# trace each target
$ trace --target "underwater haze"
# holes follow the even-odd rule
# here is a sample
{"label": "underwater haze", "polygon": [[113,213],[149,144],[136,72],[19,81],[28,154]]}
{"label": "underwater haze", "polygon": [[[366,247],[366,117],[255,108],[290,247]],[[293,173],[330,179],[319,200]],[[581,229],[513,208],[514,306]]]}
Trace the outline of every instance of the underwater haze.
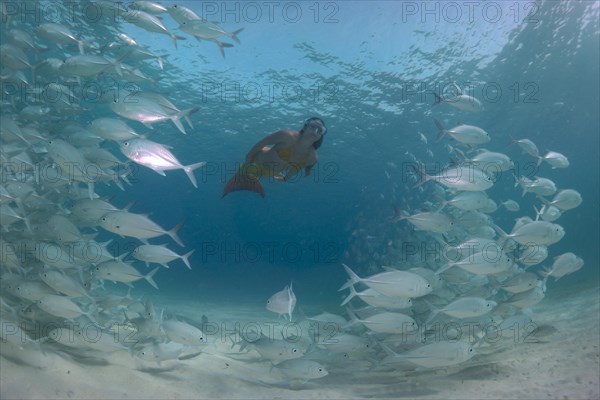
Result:
{"label": "underwater haze", "polygon": [[[2,398],[203,398],[401,398],[559,398],[593,398],[598,395],[600,252],[600,1],[503,1],[469,2],[371,1],[259,2],[225,1],[97,2],[1,1],[2,72],[0,297]],[[319,117],[326,129],[309,176],[302,161],[295,176],[243,177],[264,188],[264,197],[242,185],[229,193],[225,187],[243,171],[247,154],[258,141],[279,130],[305,131],[310,117]],[[484,329],[446,340],[431,336],[434,326],[492,325],[506,333],[509,320],[531,334],[498,343]],[[448,255],[469,240],[494,248],[480,260]],[[76,343],[81,326],[93,323],[113,344]],[[165,261],[135,255],[142,244],[164,245],[176,255]],[[238,323],[260,325],[270,321],[277,329],[252,338],[231,327]],[[345,347],[341,350],[312,336],[315,325]],[[38,254],[49,247],[70,255],[60,263]],[[107,252],[103,257],[72,255],[77,245]],[[301,340],[278,333],[288,323],[299,325]],[[114,326],[126,327],[136,341],[128,342],[114,333]],[[565,379],[566,384],[538,365],[548,360]],[[101,176],[90,177],[80,162],[98,167]],[[129,145],[161,144],[135,153]],[[80,384],[96,374],[105,375],[90,386]],[[97,210],[87,203],[92,198],[107,202]],[[278,153],[286,172],[296,166]],[[41,374],[38,382],[23,384],[30,374]],[[186,174],[184,166],[206,162]],[[69,328],[75,339],[59,339]],[[124,122],[136,133],[119,130]]]}

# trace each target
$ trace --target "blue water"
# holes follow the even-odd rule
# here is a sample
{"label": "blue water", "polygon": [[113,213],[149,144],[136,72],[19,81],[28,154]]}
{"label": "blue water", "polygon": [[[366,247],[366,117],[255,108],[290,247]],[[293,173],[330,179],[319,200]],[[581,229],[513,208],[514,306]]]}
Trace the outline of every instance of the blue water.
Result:
{"label": "blue water", "polygon": [[[553,179],[559,188],[574,188],[583,195],[583,204],[557,220],[568,232],[563,240],[550,247],[550,258],[570,250],[585,260],[585,267],[556,285],[598,285],[599,82],[598,3],[576,2],[503,3],[501,19],[494,21],[491,9],[474,8],[472,24],[465,9],[461,23],[452,22],[451,10],[438,3],[439,14],[421,14],[421,3],[377,2],[318,3],[322,11],[335,12],[336,21],[312,19],[312,3],[299,3],[304,14],[299,23],[289,23],[276,13],[272,24],[266,17],[256,23],[245,23],[242,11],[239,25],[232,15],[215,15],[227,30],[246,28],[240,35],[241,45],[226,50],[226,59],[221,59],[214,44],[185,42],[177,52],[167,46],[169,63],[160,86],[179,106],[200,105],[201,111],[193,117],[197,128],[185,137],[168,124],[161,125],[161,139],[174,145],[181,160],[186,162],[209,161],[208,168],[198,173],[202,182],[196,191],[182,173],[169,173],[167,179],[146,171],[140,171],[140,185],[117,196],[125,203],[132,198],[139,200],[139,210],[149,211],[167,227],[185,219],[181,235],[187,246],[196,249],[193,272],[182,269],[160,273],[161,290],[205,298],[239,298],[257,303],[292,279],[300,302],[328,304],[345,278],[339,263],[346,262],[360,271],[380,260],[395,261],[385,256],[388,241],[397,237],[404,226],[390,226],[386,220],[395,204],[418,210],[427,199],[427,192],[420,194],[404,182],[408,151],[427,163],[446,163],[450,157],[443,146],[447,141],[434,142],[437,132],[432,117],[484,127],[494,138],[487,148],[509,154],[525,176],[541,176]],[[286,184],[267,182],[265,199],[250,193],[234,193],[221,200],[222,187],[254,142],[278,128],[299,129],[304,118],[314,115],[322,116],[329,130],[319,153],[318,175]],[[521,212],[513,214],[498,209],[492,218],[508,230],[517,216],[533,215],[534,196],[512,188],[512,176],[507,173],[489,194],[498,202],[511,198],[521,203]],[[514,146],[506,148],[511,137],[532,139],[542,151],[553,150],[564,153],[572,163],[568,169],[552,169],[546,164],[535,170],[530,158]],[[458,83],[486,106],[483,113],[467,113],[445,105],[432,110],[433,92],[451,91],[450,81]],[[361,228],[374,239],[353,236]],[[416,132],[422,132],[430,142],[426,145],[420,142]],[[409,12],[416,3],[418,10],[415,16]],[[200,12],[200,4],[187,4]],[[426,156],[429,148],[435,157]]]}
{"label": "blue water", "polygon": [[[188,36],[175,51],[168,36],[148,33],[127,23],[118,26],[157,54],[167,54],[164,72],[151,60],[139,68],[149,76],[162,78],[156,85],[142,84],[141,88],[164,93],[180,108],[201,107],[192,117],[195,127],[184,136],[169,122],[156,125],[151,140],[171,145],[174,153],[184,165],[207,160],[207,168],[196,172],[200,188],[194,189],[182,171],[170,171],[165,178],[141,166],[135,169],[134,185],[121,191],[115,187],[99,186],[96,191],[121,207],[136,200],[133,212],[146,213],[166,229],[184,220],[180,235],[188,251],[193,248],[192,272],[177,264],[155,276],[162,293],[215,301],[239,301],[257,305],[292,280],[299,304],[331,307],[339,301],[337,289],[346,279],[340,263],[345,262],[363,274],[368,268],[398,261],[388,253],[389,241],[412,237],[405,221],[392,225],[387,220],[395,204],[416,213],[431,197],[431,183],[425,184],[423,192],[412,188],[406,173],[413,157],[430,164],[445,165],[451,157],[445,147],[448,137],[437,143],[434,117],[450,124],[467,123],[485,128],[493,138],[487,149],[509,153],[523,174],[550,177],[560,189],[573,188],[582,193],[583,205],[566,212],[558,221],[566,230],[565,238],[550,248],[550,258],[571,250],[585,261],[583,269],[551,286],[598,286],[599,244],[599,39],[598,2],[491,2],[492,6],[450,6],[443,2],[346,1],[278,3],[271,16],[263,3],[223,2],[181,2],[231,32],[242,27],[241,44],[226,49],[223,59],[214,43],[200,43]],[[265,182],[266,198],[239,191],[221,199],[222,189],[254,142],[280,128],[300,129],[306,117],[322,116],[328,129],[313,176],[288,183]],[[499,203],[510,198],[522,204],[520,213],[494,212],[494,221],[508,231],[517,216],[534,216],[534,196],[512,187],[513,177],[505,173],[489,195]],[[511,137],[532,139],[542,151],[553,150],[566,154],[572,164],[566,169],[552,169],[546,164],[532,171],[531,158],[508,144]],[[434,93],[451,95],[453,81],[485,105],[483,113],[467,113],[444,104],[433,109]],[[111,25],[64,17],[62,21],[88,40],[102,44],[113,40]],[[99,116],[114,116],[105,103],[90,101],[87,113],[73,117],[83,123]],[[137,246],[137,241],[119,240],[119,253]],[[166,14],[164,23],[178,35],[177,24]],[[140,132],[148,131],[139,123],[130,122]],[[419,140],[419,131],[429,140],[427,146]],[[103,231],[97,240],[114,238]],[[171,243],[167,237],[153,243]],[[261,15],[252,13],[257,4]]]}

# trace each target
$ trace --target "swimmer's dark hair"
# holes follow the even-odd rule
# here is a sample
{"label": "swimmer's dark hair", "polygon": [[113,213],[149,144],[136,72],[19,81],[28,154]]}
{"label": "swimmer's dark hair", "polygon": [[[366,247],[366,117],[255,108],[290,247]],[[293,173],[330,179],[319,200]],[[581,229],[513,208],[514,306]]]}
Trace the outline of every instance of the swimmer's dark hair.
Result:
{"label": "swimmer's dark hair", "polygon": [[326,127],[324,122],[321,118],[317,117],[311,117],[305,121],[303,127],[300,131],[300,135],[304,132],[304,127],[306,127],[310,122],[314,121],[318,121],[322,124],[325,129],[325,131],[321,137],[320,139],[313,143],[313,146],[315,150],[319,148],[322,145],[323,141],[326,131]]}

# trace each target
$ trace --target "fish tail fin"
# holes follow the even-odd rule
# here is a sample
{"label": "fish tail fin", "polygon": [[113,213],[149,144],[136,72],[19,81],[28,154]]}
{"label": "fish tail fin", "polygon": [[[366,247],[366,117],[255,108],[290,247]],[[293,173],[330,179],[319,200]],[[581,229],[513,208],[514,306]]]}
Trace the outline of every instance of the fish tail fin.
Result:
{"label": "fish tail fin", "polygon": [[535,205],[533,207],[535,211],[536,215],[536,217],[535,221],[538,221],[542,214],[543,209],[544,205],[539,211]]}
{"label": "fish tail fin", "polygon": [[434,119],[434,122],[439,131],[438,135],[436,138],[436,142],[441,140],[446,133],[447,132],[443,125],[436,119]]}
{"label": "fish tail fin", "polygon": [[431,313],[428,318],[426,322],[426,324],[428,324],[439,314],[440,310],[438,309],[429,302],[426,300],[424,300],[424,301],[430,309]]}
{"label": "fish tail fin", "polygon": [[192,250],[184,255],[181,256],[182,261],[184,262],[188,269],[192,269],[190,264],[189,262],[189,258],[195,251],[195,249]]}
{"label": "fish tail fin", "polygon": [[186,37],[180,36],[173,34],[170,35],[170,36],[173,42],[175,49],[177,49],[177,40],[186,40]]}
{"label": "fish tail fin", "polygon": [[536,166],[539,167],[541,164],[543,160],[543,157],[539,156],[538,155],[537,160]]}
{"label": "fish tail fin", "polygon": [[197,163],[186,166],[183,167],[184,170],[194,187],[198,187],[196,179],[194,174],[194,170],[204,166],[205,164],[206,166],[206,162],[201,162]]}
{"label": "fish tail fin", "polygon": [[126,52],[116,59],[110,63],[109,67],[113,67],[119,76],[123,76],[123,75],[122,71],[123,67],[121,64],[127,57],[133,53],[133,50],[131,50]]}
{"label": "fish tail fin", "polygon": [[432,105],[432,106],[436,106],[442,103],[443,101],[443,100],[437,93],[433,93],[435,97],[435,101]]}
{"label": "fish tail fin", "polygon": [[244,28],[241,28],[237,30],[228,34],[229,37],[236,42],[236,43],[241,44],[241,43],[237,36],[240,32],[244,30]]}
{"label": "fish tail fin", "polygon": [[497,233],[501,236],[502,240],[502,241],[498,243],[501,248],[503,249],[508,239],[510,238],[508,234],[497,225],[496,224],[492,224],[492,226]]}
{"label": "fish tail fin", "polygon": [[517,143],[517,139],[516,139],[511,135],[509,133],[509,142],[507,146],[505,147],[510,147],[512,145]]}
{"label": "fish tail fin", "polygon": [[187,121],[189,125],[193,128],[191,121],[189,118],[190,115],[198,111],[199,109],[198,107],[194,107],[181,111],[172,117],[171,116],[171,120],[174,124],[183,134],[187,134],[187,133],[180,120],[183,118]]}
{"label": "fish tail fin", "polygon": [[[453,148],[452,150],[460,159],[464,164],[465,162],[469,161],[469,160],[465,154],[464,153],[464,152],[457,148]],[[457,163],[454,164],[458,165]]]}
{"label": "fish tail fin", "polygon": [[161,56],[157,57],[157,61],[161,70],[164,70],[164,60]]}
{"label": "fish tail fin", "polygon": [[146,275],[144,277],[145,280],[156,289],[158,290],[159,289],[156,283],[153,279],[153,277],[155,274],[160,268],[161,267],[157,267],[151,271]]}
{"label": "fish tail fin", "polygon": [[452,248],[452,247],[448,242],[446,238],[446,237],[441,234],[434,234],[430,236],[438,243],[444,248],[446,249],[448,248]]}
{"label": "fish tail fin", "polygon": [[508,234],[497,225],[496,224],[492,224],[492,226],[500,236],[504,238],[508,238]]}
{"label": "fish tail fin", "polygon": [[515,173],[512,174],[515,182],[514,183],[514,188],[516,188],[519,184],[519,179]]}
{"label": "fish tail fin", "polygon": [[[553,271],[550,267],[545,267],[543,265],[541,271],[538,271],[539,275],[543,277],[542,286],[542,287],[544,291],[545,292],[547,288],[547,282]],[[557,280],[559,279],[554,278]]]}
{"label": "fish tail fin", "polygon": [[549,206],[553,204],[550,201],[539,195],[537,195],[538,198],[544,205]]}
{"label": "fish tail fin", "polygon": [[350,280],[339,289],[337,290],[339,291],[343,290],[361,281],[361,278],[349,268],[346,264],[342,264],[346,272],[349,276]]}
{"label": "fish tail fin", "polygon": [[343,325],[342,329],[346,329],[360,322],[358,318],[354,312],[348,307],[346,307],[346,311],[350,317],[350,319],[347,323]]}
{"label": "fish tail fin", "polygon": [[379,345],[387,354],[391,356],[396,357],[398,356],[398,353],[394,352],[391,347],[388,346],[388,345],[381,341],[382,342],[378,342]]}
{"label": "fish tail fin", "polygon": [[415,184],[413,185],[413,189],[421,185],[432,178],[428,175],[427,175],[423,168],[421,168],[418,164],[415,163],[411,164],[411,165],[414,171],[419,177],[419,178]]}
{"label": "fish tail fin", "polygon": [[183,247],[185,246],[177,234],[177,231],[183,226],[184,222],[185,221],[183,221],[179,223],[174,227],[166,233],[180,246]]}
{"label": "fish tail fin", "polygon": [[350,290],[350,293],[343,301],[340,305],[340,306],[344,306],[345,305],[353,298],[357,295],[357,293],[353,285],[351,285],[349,286]]}
{"label": "fish tail fin", "polygon": [[265,196],[264,188],[262,186],[258,178],[254,175],[246,171],[243,165],[238,172],[229,180],[224,189],[223,193],[222,198],[231,192],[236,191],[244,190],[251,191],[257,193],[264,198]]}
{"label": "fish tail fin", "polygon": [[454,264],[453,263],[449,263],[439,268],[436,272],[435,270],[435,275],[439,275],[446,271],[454,266]]}
{"label": "fish tail fin", "polygon": [[393,216],[389,218],[389,221],[392,222],[396,222],[401,220],[405,218],[404,217],[402,214],[402,212],[399,206],[393,206],[394,214]]}
{"label": "fish tail fin", "polygon": [[233,45],[229,43],[223,42],[216,40],[215,41],[215,42],[219,48],[220,53],[223,58],[225,58],[225,54],[224,49],[227,48],[233,47]]}
{"label": "fish tail fin", "polygon": [[178,130],[184,134],[187,134],[179,118],[175,117],[174,116],[171,120],[177,128]]}
{"label": "fish tail fin", "polygon": [[83,40],[80,40],[77,42],[78,44],[79,51],[81,55],[84,55],[84,44],[85,44]]}

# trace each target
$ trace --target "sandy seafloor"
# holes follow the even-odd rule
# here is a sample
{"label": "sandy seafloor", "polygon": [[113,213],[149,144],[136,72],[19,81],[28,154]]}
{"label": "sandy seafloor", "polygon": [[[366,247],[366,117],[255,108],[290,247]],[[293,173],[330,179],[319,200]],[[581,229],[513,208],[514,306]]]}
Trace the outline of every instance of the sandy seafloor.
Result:
{"label": "sandy seafloor", "polygon": [[[233,352],[230,342],[216,340],[199,356],[183,361],[165,361],[159,367],[156,363],[142,361],[123,351],[111,354],[108,366],[92,362],[82,364],[50,352],[43,355],[38,352],[18,355],[40,366],[35,367],[2,357],[0,361],[0,399],[7,399],[225,399],[343,399],[368,398],[473,399],[600,399],[600,301],[598,288],[586,289],[571,288],[561,292],[557,291],[547,294],[546,298],[534,308],[534,321],[543,328],[533,342],[513,345],[496,354],[479,354],[462,368],[423,372],[407,372],[355,371],[350,367],[335,371],[326,377],[298,386],[261,384],[255,381],[278,382],[277,371],[270,372],[270,363],[251,363],[222,357],[223,353]],[[199,310],[214,321],[262,321],[275,320],[263,309],[225,305],[184,303],[179,299],[153,296],[156,307],[176,307],[179,314],[199,317]]]}

